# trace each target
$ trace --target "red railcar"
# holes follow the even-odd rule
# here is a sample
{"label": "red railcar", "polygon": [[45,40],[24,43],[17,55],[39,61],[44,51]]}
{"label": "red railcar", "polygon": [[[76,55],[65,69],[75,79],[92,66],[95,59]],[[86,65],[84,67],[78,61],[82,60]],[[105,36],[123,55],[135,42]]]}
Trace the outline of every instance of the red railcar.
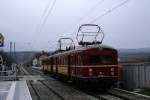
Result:
{"label": "red railcar", "polygon": [[68,48],[64,51],[61,50],[61,44],[60,47],[59,52],[57,52],[46,58],[42,60],[43,64],[43,69],[44,73],[49,73],[56,76],[66,79],[72,80],[77,82],[86,83],[98,83],[100,87],[105,88],[107,88],[114,84],[117,81],[118,77],[118,63],[117,61],[118,57],[117,50],[111,47],[100,44],[98,44],[102,42],[93,41],[95,42],[83,42],[83,40],[79,42],[79,44],[83,44],[77,48],[74,48],[74,46],[71,46],[72,49]]}

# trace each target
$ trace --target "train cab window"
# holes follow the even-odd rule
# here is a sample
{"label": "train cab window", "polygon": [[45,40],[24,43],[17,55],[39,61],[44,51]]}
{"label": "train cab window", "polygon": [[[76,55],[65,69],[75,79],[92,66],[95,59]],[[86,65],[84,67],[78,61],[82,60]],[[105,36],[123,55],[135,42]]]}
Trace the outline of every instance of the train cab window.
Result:
{"label": "train cab window", "polygon": [[112,64],[113,63],[113,59],[112,56],[100,56],[96,55],[92,55],[88,57],[88,60],[89,64],[93,65],[92,64],[94,65],[97,64]]}
{"label": "train cab window", "polygon": [[88,59],[89,64],[98,64],[99,62],[99,56],[95,55],[97,56],[93,55],[91,56],[89,56]]}
{"label": "train cab window", "polygon": [[113,63],[113,59],[112,56],[101,56],[100,59],[101,63],[104,64],[109,64]]}

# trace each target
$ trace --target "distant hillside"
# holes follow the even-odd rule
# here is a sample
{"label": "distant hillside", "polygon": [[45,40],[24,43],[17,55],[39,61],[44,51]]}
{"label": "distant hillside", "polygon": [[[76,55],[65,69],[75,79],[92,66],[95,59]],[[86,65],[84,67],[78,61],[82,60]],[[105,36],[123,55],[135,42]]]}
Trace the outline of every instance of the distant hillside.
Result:
{"label": "distant hillside", "polygon": [[123,53],[122,52],[135,53],[150,53],[150,48],[139,48],[137,49],[119,49],[119,52]]}
{"label": "distant hillside", "polygon": [[119,58],[121,61],[130,60],[139,60],[150,61],[150,48],[142,48],[138,49],[119,49]]}
{"label": "distant hillside", "polygon": [[[37,53],[41,53],[39,52],[35,51],[37,52],[33,51],[28,52],[24,51],[25,52],[16,52],[16,59],[17,63],[25,63],[31,61]],[[49,51],[48,53],[50,53]]]}
{"label": "distant hillside", "polygon": [[[14,58],[15,56],[15,61],[18,63],[25,63],[31,60],[33,57],[37,52],[31,52],[33,51],[29,52],[16,52],[14,57],[14,55],[12,52],[12,57]],[[8,52],[7,52],[8,54],[10,53]]]}
{"label": "distant hillside", "polygon": [[[150,48],[141,48],[139,49],[121,49],[117,50],[119,51],[119,58],[121,61],[132,60],[140,60],[149,61],[150,63]],[[36,53],[40,53],[38,52],[33,52],[35,51],[28,52],[24,51],[26,52],[16,52],[16,61],[19,63],[25,63],[31,60],[32,58],[33,60],[33,58]]]}

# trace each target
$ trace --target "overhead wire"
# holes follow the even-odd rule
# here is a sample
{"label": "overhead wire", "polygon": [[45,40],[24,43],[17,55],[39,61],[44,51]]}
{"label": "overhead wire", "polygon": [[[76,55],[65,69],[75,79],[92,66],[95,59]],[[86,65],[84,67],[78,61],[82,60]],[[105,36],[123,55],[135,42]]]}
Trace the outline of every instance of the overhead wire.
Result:
{"label": "overhead wire", "polygon": [[[41,20],[43,19],[43,21],[41,21],[40,25],[40,26],[37,32],[36,33],[36,34],[40,34],[42,30],[42,29],[44,26],[46,22],[54,7],[56,2],[56,0],[54,0],[51,7],[50,8],[48,11],[48,12],[44,17],[44,13],[46,13],[47,9],[46,11],[47,8],[48,10],[49,6],[47,6],[45,10],[42,17],[41,16]],[[124,1],[110,9],[105,12],[94,19],[95,20],[90,21],[90,23],[96,22],[95,21],[100,19],[108,14],[112,12],[118,8],[119,8],[128,2],[130,0],[126,0]],[[97,3],[99,4],[97,4],[90,9],[85,15],[79,18],[76,22],[78,22],[78,23],[85,19],[85,18],[89,16],[86,16],[91,12],[93,12],[97,7],[98,6],[104,2],[104,0],[100,0],[102,1]],[[76,23],[74,24],[72,25],[74,25],[78,24]],[[70,27],[69,30],[71,29]]]}
{"label": "overhead wire", "polygon": [[[42,16],[41,17],[40,23],[37,27],[36,32],[35,30],[35,35],[33,36],[38,35],[41,33],[44,26],[48,18],[52,12],[53,9],[56,3],[56,0],[53,0],[52,4],[50,7],[51,2],[49,1],[47,6],[44,11]],[[36,41],[36,38],[34,38],[33,42],[35,45]],[[34,49],[34,46],[33,47]]]}
{"label": "overhead wire", "polygon": [[37,26],[37,28],[35,32],[35,34],[39,31],[39,27],[41,27],[41,24],[43,20],[45,15],[47,12],[51,2],[51,0],[48,0],[48,4],[47,4],[46,8],[45,8],[43,13]]}
{"label": "overhead wire", "polygon": [[90,23],[96,22],[95,21],[100,19],[105,16],[117,9],[119,8],[128,2],[130,0],[126,0],[124,1],[110,9],[105,12],[99,16],[94,19],[95,20],[90,21]]}
{"label": "overhead wire", "polygon": [[105,0],[102,0],[100,1],[88,11],[85,15],[81,17],[78,21],[79,22],[83,20],[87,17],[88,17],[89,14],[93,12],[94,12],[95,9],[102,4]]}
{"label": "overhead wire", "polygon": [[51,3],[51,0],[48,0],[47,4],[40,18],[39,22],[36,27],[35,32],[33,35],[32,41],[33,45],[32,43],[34,49],[35,43],[36,38],[34,38],[39,31],[39,29],[41,26],[41,24],[44,18],[46,13],[47,13]]}
{"label": "overhead wire", "polygon": [[45,19],[44,17],[42,24],[41,22],[41,27],[39,29],[38,33],[40,33],[46,22],[50,14],[51,14],[56,2],[56,0],[54,0],[52,4],[52,5],[48,11],[47,15],[45,15]]}
{"label": "overhead wire", "polygon": [[[100,19],[110,13],[119,8],[128,2],[130,0],[126,0],[122,2],[110,9],[97,17],[93,20],[88,23],[91,23],[95,22],[95,21]],[[96,6],[93,7],[93,8],[89,10],[87,14],[94,10],[94,9]],[[80,23],[78,22],[81,21],[85,18],[83,17],[82,17],[76,22]],[[76,24],[72,24],[76,26],[77,23],[74,23]],[[103,0],[103,1],[101,3],[105,1]],[[72,34],[71,32],[70,36]],[[100,2],[97,4],[98,5]]]}
{"label": "overhead wire", "polygon": [[[97,3],[95,4],[97,5],[95,5],[90,9],[85,13],[87,14],[85,14],[75,21],[76,22],[69,26],[69,28],[67,30],[67,31],[72,29],[73,26],[77,26],[76,25],[87,17],[88,17],[89,14],[93,12],[95,12],[93,11],[97,9],[96,8],[102,4],[105,0],[101,0]],[[65,30],[65,32],[66,32],[66,31]]]}

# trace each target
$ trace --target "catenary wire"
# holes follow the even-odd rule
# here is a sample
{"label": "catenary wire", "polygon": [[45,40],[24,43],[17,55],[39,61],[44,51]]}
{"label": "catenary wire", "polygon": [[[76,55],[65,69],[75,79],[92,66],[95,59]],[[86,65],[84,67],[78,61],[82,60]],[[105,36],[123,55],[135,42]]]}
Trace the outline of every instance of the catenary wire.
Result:
{"label": "catenary wire", "polygon": [[[67,29],[67,33],[69,29],[70,31],[72,28],[73,27],[77,25],[77,24],[83,20],[88,17],[89,14],[95,11],[97,7],[101,5],[105,0],[102,0],[100,1],[89,10],[85,13],[87,14],[85,14],[75,21],[76,22],[69,26],[69,28]],[[66,32],[66,31],[65,30],[65,32]]]}
{"label": "catenary wire", "polygon": [[39,27],[39,29],[38,33],[41,33],[42,30],[50,14],[51,14],[56,2],[56,0],[54,0],[52,4],[52,5],[48,11],[48,12],[44,19],[43,20],[42,24],[41,22],[41,27]]}
{"label": "catenary wire", "polygon": [[90,23],[92,23],[98,20],[107,15],[115,10],[119,8],[128,2],[130,0],[126,0],[124,1],[110,9],[105,12],[99,16],[94,19],[95,20],[90,21]]}
{"label": "catenary wire", "polygon": [[128,2],[130,0],[126,0],[122,2],[110,9],[105,12],[94,19],[95,20],[90,21],[90,23],[96,22],[95,21],[100,19],[107,15],[108,14],[119,8]]}
{"label": "catenary wire", "polygon": [[37,26],[37,28],[35,32],[35,34],[39,31],[39,27],[41,27],[41,24],[44,18],[46,13],[47,13],[50,6],[51,0],[48,0],[48,4],[47,4],[46,8],[45,8],[43,13]]}
{"label": "catenary wire", "polygon": [[[41,22],[40,20],[41,24],[40,22],[39,26],[35,32],[35,35],[33,36],[38,35],[41,33],[41,32],[48,18],[52,12],[53,9],[56,3],[56,0],[54,0],[52,3],[51,7],[48,6],[50,6],[50,2],[48,2],[48,5],[45,9],[41,18]],[[36,44],[36,38],[33,38],[33,43]],[[35,46],[36,45],[33,45],[33,50]],[[48,12],[47,14],[45,13]],[[46,14],[46,15],[45,16],[45,14]]]}

